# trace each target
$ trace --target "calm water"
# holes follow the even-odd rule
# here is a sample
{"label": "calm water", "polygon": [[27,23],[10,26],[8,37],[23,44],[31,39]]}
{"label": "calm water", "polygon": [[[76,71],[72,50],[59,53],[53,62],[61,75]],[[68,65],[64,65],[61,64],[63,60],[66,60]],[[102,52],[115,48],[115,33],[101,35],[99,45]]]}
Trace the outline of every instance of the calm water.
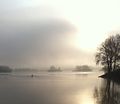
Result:
{"label": "calm water", "polygon": [[115,83],[98,78],[98,75],[100,75],[100,73],[75,73],[69,72],[53,73],[49,73],[45,72],[47,73],[34,73],[34,78],[33,76],[32,78],[30,73],[13,73],[9,75],[0,75],[0,104],[120,104],[120,89],[119,85],[115,84]]}

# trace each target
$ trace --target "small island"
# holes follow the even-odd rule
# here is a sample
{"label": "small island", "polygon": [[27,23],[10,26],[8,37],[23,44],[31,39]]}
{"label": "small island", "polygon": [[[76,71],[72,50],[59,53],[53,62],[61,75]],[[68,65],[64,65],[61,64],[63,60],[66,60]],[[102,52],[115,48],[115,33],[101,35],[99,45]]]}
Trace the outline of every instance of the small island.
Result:
{"label": "small island", "polygon": [[87,65],[83,65],[81,66],[76,66],[75,70],[72,71],[79,72],[91,72],[93,70]]}
{"label": "small island", "polygon": [[60,67],[56,68],[55,66],[51,66],[49,70],[47,71],[50,72],[61,72],[62,71]]}

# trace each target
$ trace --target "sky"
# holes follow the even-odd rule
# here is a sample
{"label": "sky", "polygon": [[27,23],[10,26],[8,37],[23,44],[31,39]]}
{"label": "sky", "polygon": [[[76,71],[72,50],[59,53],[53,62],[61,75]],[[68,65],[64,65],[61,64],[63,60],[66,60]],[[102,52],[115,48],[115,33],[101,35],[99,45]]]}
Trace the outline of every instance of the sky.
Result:
{"label": "sky", "polygon": [[86,64],[91,65],[95,65],[94,57],[98,46],[110,35],[114,33],[119,32],[120,26],[120,0],[0,0],[0,65],[7,65],[13,67],[37,67],[54,65],[59,66],[67,66],[82,65]]}

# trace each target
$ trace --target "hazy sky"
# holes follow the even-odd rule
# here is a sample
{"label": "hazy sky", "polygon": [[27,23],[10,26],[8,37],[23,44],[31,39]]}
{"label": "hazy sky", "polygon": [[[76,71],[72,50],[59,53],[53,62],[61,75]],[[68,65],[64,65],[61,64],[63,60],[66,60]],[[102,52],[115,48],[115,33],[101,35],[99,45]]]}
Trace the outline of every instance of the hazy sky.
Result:
{"label": "hazy sky", "polygon": [[85,64],[94,65],[94,55],[97,47],[111,32],[115,31],[119,31],[120,27],[120,0],[0,0],[0,64],[2,64],[17,67],[34,67],[54,65],[66,66],[79,64]]}

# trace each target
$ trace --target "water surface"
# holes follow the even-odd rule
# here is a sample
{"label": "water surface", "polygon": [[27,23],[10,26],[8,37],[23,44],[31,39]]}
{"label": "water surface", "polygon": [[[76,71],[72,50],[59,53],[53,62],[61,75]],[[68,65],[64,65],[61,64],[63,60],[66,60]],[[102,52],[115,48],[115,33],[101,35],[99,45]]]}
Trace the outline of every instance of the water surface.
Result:
{"label": "water surface", "polygon": [[[117,90],[119,87],[119,85],[114,84],[114,86],[113,85],[113,83],[98,78],[98,75],[100,75],[100,73],[91,72],[91,73],[68,72],[52,73],[44,72],[41,72],[37,73],[14,73],[6,75],[0,75],[0,104],[120,104],[119,99],[118,101],[120,89],[118,92]],[[109,103],[112,102],[107,99],[111,99],[112,101],[114,100],[110,98],[113,97],[113,95],[115,96],[114,98],[116,101],[116,103]],[[111,94],[111,88],[114,93]],[[33,74],[33,77],[31,77],[31,74]],[[115,86],[114,90],[113,89]],[[117,95],[116,93],[117,91]]]}

